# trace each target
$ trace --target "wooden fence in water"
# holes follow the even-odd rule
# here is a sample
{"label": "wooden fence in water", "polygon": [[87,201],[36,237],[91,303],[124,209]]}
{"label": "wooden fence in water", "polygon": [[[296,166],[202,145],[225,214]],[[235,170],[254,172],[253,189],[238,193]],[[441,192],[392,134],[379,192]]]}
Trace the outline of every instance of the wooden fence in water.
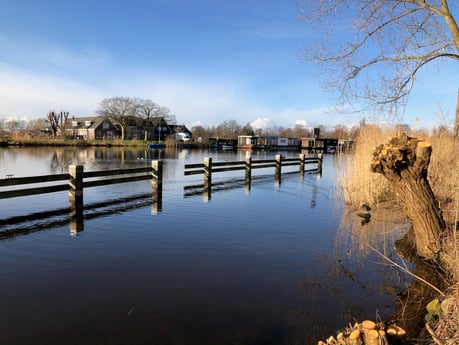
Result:
{"label": "wooden fence in water", "polygon": [[[26,177],[16,177],[9,175],[4,179],[0,179],[0,188],[42,184],[38,187],[24,188],[16,188],[8,190],[0,190],[0,199],[19,197],[63,191],[69,191],[70,206],[80,207],[83,203],[83,192],[85,188],[131,182],[151,179],[153,191],[160,193],[162,189],[163,171],[163,162],[156,160],[151,162],[151,167],[117,169],[102,171],[84,171],[83,165],[69,165],[69,173]],[[204,178],[204,184],[207,188],[211,188],[212,180],[212,174],[221,172],[243,170],[245,171],[245,182],[250,183],[253,169],[274,168],[274,174],[276,181],[280,182],[283,167],[298,166],[300,173],[309,172],[316,172],[321,173],[322,167],[322,155],[307,158],[305,154],[301,154],[296,158],[286,158],[280,155],[275,156],[275,159],[261,160],[253,160],[250,156],[243,161],[213,162],[212,158],[205,158],[203,163],[195,164],[184,164],[184,176],[202,174]],[[305,167],[311,164],[318,164],[315,168],[306,170]],[[67,181],[67,183],[55,184],[61,181]]]}
{"label": "wooden fence in water", "polygon": [[[28,196],[63,191],[68,191],[71,214],[77,216],[82,214],[83,206],[83,192],[85,188],[131,182],[151,179],[153,203],[158,203],[161,208],[163,176],[163,162],[156,160],[151,162],[151,166],[147,167],[119,169],[100,171],[84,171],[83,165],[69,165],[69,173],[26,177],[16,177],[9,175],[4,179],[0,179],[0,199]],[[321,173],[322,167],[322,155],[307,158],[305,154],[301,154],[296,158],[286,158],[280,155],[275,156],[275,160],[254,160],[250,157],[243,161],[221,162],[213,162],[211,158],[205,158],[204,163],[196,164],[185,164],[184,175],[204,174],[203,193],[210,197],[212,182],[212,174],[221,172],[230,171],[245,170],[245,185],[250,187],[253,169],[274,168],[275,182],[280,183],[282,168],[290,166],[299,166],[299,173],[310,172],[316,172]],[[306,170],[305,167],[311,164],[317,164],[316,168]],[[5,191],[5,187],[14,187]],[[68,183],[59,183],[66,180]]]}
{"label": "wooden fence in water", "polygon": [[[184,176],[190,175],[203,174],[204,184],[191,187],[202,187],[204,196],[210,199],[212,187],[212,175],[215,173],[241,170],[245,170],[245,185],[246,189],[250,190],[253,169],[259,169],[274,168],[274,172],[275,180],[277,184],[281,183],[282,168],[290,166],[298,166],[298,173],[303,174],[306,172],[315,172],[321,175],[322,169],[322,164],[323,156],[320,154],[308,158],[304,153],[295,158],[286,158],[281,155],[276,155],[275,159],[259,160],[252,160],[251,156],[242,161],[213,162],[212,158],[205,158],[203,163],[193,164],[185,164]],[[306,165],[316,164],[316,167],[311,169],[305,169]]]}
{"label": "wooden fence in water", "polygon": [[[25,177],[16,177],[9,175],[4,179],[0,179],[0,199],[20,197],[64,191],[68,191],[69,207],[51,211],[46,211],[0,219],[0,230],[6,225],[13,225],[32,220],[45,219],[47,216],[69,214],[71,234],[75,234],[83,230],[83,208],[94,209],[98,207],[103,209],[108,205],[112,205],[118,202],[123,203],[131,201],[144,200],[151,195],[152,215],[162,211],[163,162],[156,160],[151,162],[151,166],[138,168],[117,169],[102,171],[84,171],[83,165],[70,165],[68,173],[60,174]],[[213,162],[211,158],[205,158],[202,164],[185,164],[184,175],[204,174],[204,184],[197,187],[203,190],[194,191],[197,186],[185,186],[193,191],[191,195],[202,194],[205,200],[209,200],[211,196],[212,184],[212,174],[228,171],[245,170],[245,187],[250,189],[253,169],[274,168],[276,183],[280,183],[282,168],[290,166],[299,166],[298,171],[302,174],[306,172],[316,172],[320,174],[322,169],[322,156],[308,157],[301,153],[298,158],[286,158],[282,156],[276,156],[274,160],[252,160],[249,156],[245,161],[222,162]],[[83,205],[83,193],[86,188],[138,181],[151,179],[151,193],[133,196],[124,197],[118,200],[106,200],[100,203]],[[33,228],[25,231],[20,226],[14,230],[1,231],[0,239],[25,233],[34,232]],[[317,164],[313,169],[304,169],[309,164]],[[105,210],[98,212],[102,215],[106,215],[110,210]],[[129,205],[125,209],[130,209],[137,206]],[[214,183],[216,188],[220,183]]]}
{"label": "wooden fence in water", "polygon": [[[33,185],[41,184],[40,186],[28,188],[19,188],[7,190],[0,190],[0,199],[28,196],[40,194],[52,193],[62,191],[69,191],[69,197],[70,207],[78,208],[83,205],[83,190],[86,188],[138,181],[149,179],[153,180],[152,186],[156,189],[161,188],[162,184],[162,161],[152,161],[151,167],[134,168],[118,169],[102,171],[91,171],[85,172],[82,165],[69,165],[69,173],[60,174],[24,177],[20,177],[16,178],[8,174],[6,179],[0,179],[0,188],[7,187]],[[57,183],[64,180],[68,183]]]}

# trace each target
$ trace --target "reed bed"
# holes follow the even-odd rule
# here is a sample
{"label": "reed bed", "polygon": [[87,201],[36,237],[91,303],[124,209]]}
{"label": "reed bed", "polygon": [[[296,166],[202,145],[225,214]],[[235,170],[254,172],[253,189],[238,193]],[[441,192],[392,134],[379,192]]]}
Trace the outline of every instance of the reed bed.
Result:
{"label": "reed bed", "polygon": [[376,207],[390,204],[396,201],[396,195],[387,180],[382,175],[371,173],[370,169],[370,165],[373,149],[378,145],[387,141],[388,139],[396,134],[396,130],[385,130],[379,127],[371,125],[366,125],[361,128],[360,134],[356,140],[355,152],[351,155],[343,155],[341,160],[339,176],[338,177],[343,194],[345,202],[352,207],[357,208],[364,204]]}

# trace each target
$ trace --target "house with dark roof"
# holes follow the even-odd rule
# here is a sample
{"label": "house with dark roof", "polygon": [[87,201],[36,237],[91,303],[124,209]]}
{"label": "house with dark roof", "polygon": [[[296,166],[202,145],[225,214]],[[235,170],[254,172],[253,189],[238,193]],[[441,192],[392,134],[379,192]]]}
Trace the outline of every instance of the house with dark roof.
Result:
{"label": "house with dark roof", "polygon": [[125,140],[141,140],[160,141],[164,141],[166,138],[175,133],[171,127],[162,117],[155,117],[148,120],[140,118],[133,118],[129,121],[125,127]]}
{"label": "house with dark roof", "polygon": [[188,141],[192,139],[192,134],[190,130],[184,125],[169,125],[172,130],[175,134],[175,139],[178,140]]}
{"label": "house with dark roof", "polygon": [[[183,138],[191,139],[191,132],[183,125],[170,125],[161,117],[152,118],[148,120],[136,117],[130,117],[124,126],[124,138],[127,140],[136,140],[163,141],[172,136],[177,140],[184,140]],[[65,133],[67,137],[86,140],[111,140],[121,138],[122,132],[122,127],[120,123],[108,117],[102,116],[94,117],[74,117],[67,119],[65,126]],[[179,136],[175,135],[179,132]]]}
{"label": "house with dark roof", "polygon": [[65,125],[65,132],[66,136],[76,139],[93,140],[100,140],[104,139],[111,140],[119,138],[121,135],[121,127],[119,123],[110,118],[103,116],[98,116],[96,117],[90,117],[68,118]]}

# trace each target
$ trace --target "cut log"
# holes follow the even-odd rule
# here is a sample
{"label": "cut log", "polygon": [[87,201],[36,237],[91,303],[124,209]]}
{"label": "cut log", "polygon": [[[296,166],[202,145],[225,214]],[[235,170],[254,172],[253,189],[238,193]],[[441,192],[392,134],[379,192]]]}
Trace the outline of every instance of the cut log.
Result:
{"label": "cut log", "polygon": [[370,320],[366,320],[361,323],[362,331],[363,333],[368,332],[368,331],[376,329],[376,323]]}
{"label": "cut log", "polygon": [[377,330],[373,329],[369,331],[368,332],[365,336],[365,344],[368,345],[379,345],[379,333]]}
{"label": "cut log", "polygon": [[360,330],[356,329],[357,330],[352,331],[349,336],[348,339],[349,344],[352,345],[360,345],[362,344]]}
{"label": "cut log", "polygon": [[401,337],[405,336],[406,332],[404,329],[394,324],[388,327],[386,331],[388,335],[392,336]]}

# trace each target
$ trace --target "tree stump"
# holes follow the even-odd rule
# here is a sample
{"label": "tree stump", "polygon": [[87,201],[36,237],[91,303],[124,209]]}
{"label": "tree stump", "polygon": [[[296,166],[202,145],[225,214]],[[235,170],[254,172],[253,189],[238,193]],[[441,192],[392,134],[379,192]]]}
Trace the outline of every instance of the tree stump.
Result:
{"label": "tree stump", "polygon": [[431,144],[425,141],[403,135],[393,138],[387,144],[382,144],[375,148],[371,165],[371,172],[383,174],[390,181],[405,204],[407,216],[411,221],[415,239],[415,247],[418,255],[427,259],[434,259],[440,250],[440,236],[445,228],[445,223],[427,178],[428,167],[432,150]]}

